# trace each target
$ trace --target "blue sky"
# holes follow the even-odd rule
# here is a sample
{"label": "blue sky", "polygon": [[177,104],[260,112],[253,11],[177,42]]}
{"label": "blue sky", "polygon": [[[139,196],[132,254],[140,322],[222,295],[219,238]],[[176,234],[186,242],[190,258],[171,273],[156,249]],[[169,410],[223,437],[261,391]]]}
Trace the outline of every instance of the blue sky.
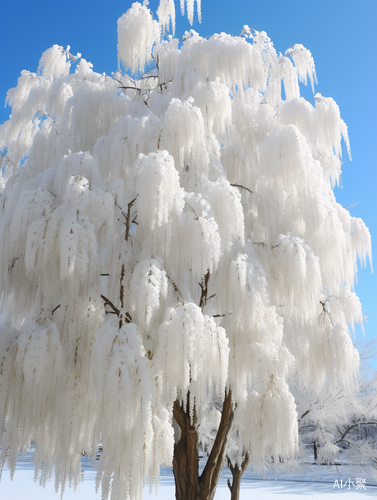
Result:
{"label": "blue sky", "polygon": [[[336,189],[337,200],[346,207],[356,204],[349,210],[354,217],[361,217],[370,229],[373,243],[377,237],[377,161],[374,147],[377,140],[377,96],[376,91],[377,69],[377,39],[375,35],[377,24],[377,0],[318,0],[314,2],[299,0],[271,0],[264,2],[249,0],[233,0],[229,2],[218,0],[202,0],[202,25],[198,24],[196,15],[193,28],[205,37],[220,31],[239,35],[245,23],[259,31],[266,31],[274,43],[276,49],[282,53],[296,43],[301,43],[312,52],[316,65],[318,84],[315,90],[325,96],[332,96],[340,107],[342,117],[348,125],[353,161],[350,162],[345,151],[341,189]],[[81,52],[84,58],[93,63],[95,71],[110,73],[117,69],[117,20],[133,2],[126,0],[89,1],[85,0],[46,1],[4,0],[1,7],[0,43],[2,48],[0,59],[0,101],[4,102],[7,90],[15,85],[22,69],[36,71],[41,53],[54,44],[71,47],[71,53]],[[377,337],[377,273],[371,274],[369,264],[367,269],[360,272],[356,291],[362,302],[364,314],[368,317],[364,325],[367,341]],[[190,28],[186,18],[182,18],[177,8],[177,37]],[[11,109],[0,106],[0,124],[8,118]],[[158,0],[150,0],[149,7],[153,10],[158,6]],[[307,88],[304,95],[308,98],[312,97],[311,89]],[[362,340],[361,332],[357,331],[357,339]]]}

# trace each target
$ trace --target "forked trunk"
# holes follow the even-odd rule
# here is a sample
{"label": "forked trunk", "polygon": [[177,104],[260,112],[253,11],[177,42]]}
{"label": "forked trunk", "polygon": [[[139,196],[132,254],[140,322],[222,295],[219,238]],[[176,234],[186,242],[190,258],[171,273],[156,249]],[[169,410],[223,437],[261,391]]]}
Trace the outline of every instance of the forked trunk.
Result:
{"label": "forked trunk", "polygon": [[247,453],[246,453],[245,457],[240,467],[237,463],[233,466],[231,461],[228,457],[228,466],[231,471],[232,475],[232,483],[228,478],[227,484],[229,489],[231,493],[231,500],[239,500],[241,481],[243,474],[247,467],[249,462],[249,457]]}
{"label": "forked trunk", "polygon": [[181,436],[179,442],[175,445],[173,461],[173,471],[175,479],[176,495],[176,500],[213,500],[225,457],[227,439],[232,425],[234,414],[233,405],[231,399],[231,391],[229,390],[224,399],[222,415],[220,423],[214,443],[206,465],[201,475],[199,475],[199,461],[198,436],[195,412],[192,420],[188,413],[189,412],[184,410],[181,404],[177,401],[174,403],[173,412],[174,417],[181,430]]}

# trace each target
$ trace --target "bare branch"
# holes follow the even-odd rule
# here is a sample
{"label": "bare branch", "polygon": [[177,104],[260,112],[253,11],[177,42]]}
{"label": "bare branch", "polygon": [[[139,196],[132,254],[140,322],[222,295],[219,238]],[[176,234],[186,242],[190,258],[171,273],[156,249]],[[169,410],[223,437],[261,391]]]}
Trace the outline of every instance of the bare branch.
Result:
{"label": "bare branch", "polygon": [[309,409],[305,411],[303,415],[299,418],[299,420],[303,419],[311,410],[312,409]]}
{"label": "bare branch", "polygon": [[343,441],[346,436],[352,429],[361,425],[373,425],[377,426],[377,421],[371,421],[367,422],[358,422],[349,426],[344,432],[340,438],[335,442],[339,443]]}
{"label": "bare branch", "polygon": [[252,194],[254,193],[248,188],[242,185],[238,184],[229,184],[233,187],[235,187],[246,190],[247,191]]}
{"label": "bare branch", "polygon": [[168,279],[171,283],[175,292],[180,295],[181,299],[182,297],[183,302],[185,302],[185,299],[183,295],[180,291],[175,283],[170,276],[166,273],[166,275]]}
{"label": "bare branch", "polygon": [[52,316],[55,312],[55,311],[61,307],[61,304],[59,304],[59,305],[55,307],[52,311]]}
{"label": "bare branch", "polygon": [[207,300],[207,296],[208,290],[207,288],[210,275],[209,269],[199,284],[199,285],[201,289],[201,295],[200,299],[199,306],[202,310],[206,304]]}
{"label": "bare branch", "polygon": [[128,203],[127,207],[127,215],[126,215],[122,212],[126,220],[126,229],[125,240],[128,241],[129,234],[132,223],[131,220],[131,209],[135,202],[137,198],[137,195],[132,201]]}
{"label": "bare branch", "polygon": [[125,274],[125,269],[124,262],[122,265],[120,279],[120,297],[121,309],[123,309],[124,305],[124,288],[123,281]]}
{"label": "bare branch", "polygon": [[186,206],[191,209],[195,216],[195,220],[197,220],[198,222],[199,219],[197,214],[195,210],[186,202]]}
{"label": "bare branch", "polygon": [[114,312],[118,317],[120,314],[120,310],[114,306],[114,305],[108,298],[101,294],[101,297],[108,306],[111,307]]}

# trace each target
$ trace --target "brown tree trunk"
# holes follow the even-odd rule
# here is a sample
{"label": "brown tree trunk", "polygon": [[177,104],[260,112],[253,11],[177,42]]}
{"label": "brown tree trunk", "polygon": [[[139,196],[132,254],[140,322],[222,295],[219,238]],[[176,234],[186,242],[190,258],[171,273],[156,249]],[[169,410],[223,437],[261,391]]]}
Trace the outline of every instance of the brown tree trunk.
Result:
{"label": "brown tree trunk", "polygon": [[227,484],[229,489],[231,493],[231,500],[239,500],[241,481],[243,474],[247,467],[249,462],[249,457],[246,452],[245,458],[240,466],[236,463],[234,467],[229,457],[227,460],[229,469],[231,470],[232,476],[232,484],[228,478]]}
{"label": "brown tree trunk", "polygon": [[174,446],[173,467],[173,471],[175,479],[176,496],[177,500],[195,500],[200,499],[199,470],[198,441],[198,434],[196,428],[196,420],[195,415],[192,423],[188,414],[176,400],[173,409],[173,415],[180,427],[181,431],[181,436],[179,442]]}
{"label": "brown tree trunk", "polygon": [[175,402],[173,408],[173,415],[181,431],[181,436],[179,442],[174,446],[173,471],[175,479],[176,495],[176,500],[213,500],[225,457],[227,439],[232,425],[234,413],[230,389],[226,394],[224,399],[222,415],[214,444],[204,469],[201,475],[199,475],[199,463],[198,434],[196,424],[196,414],[191,420],[188,413],[178,401]]}

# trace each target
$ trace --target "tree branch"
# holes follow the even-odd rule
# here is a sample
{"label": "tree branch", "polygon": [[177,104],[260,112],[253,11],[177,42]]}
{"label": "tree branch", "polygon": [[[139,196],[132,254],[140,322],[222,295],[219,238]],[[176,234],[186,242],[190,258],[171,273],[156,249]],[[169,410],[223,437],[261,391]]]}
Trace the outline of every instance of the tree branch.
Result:
{"label": "tree branch", "polygon": [[114,305],[108,298],[101,294],[101,298],[104,300],[105,304],[111,307],[114,312],[118,317],[120,314],[120,310],[114,306]]}
{"label": "tree branch", "polygon": [[210,275],[209,269],[199,284],[199,285],[201,289],[201,295],[200,299],[199,306],[202,310],[206,304],[207,300],[208,288],[208,283]]}
{"label": "tree branch", "polygon": [[125,240],[128,241],[129,233],[131,226],[132,222],[131,221],[131,209],[133,205],[137,198],[137,195],[133,200],[128,203],[127,207],[127,215],[125,215],[122,211],[122,213],[126,220],[126,229]]}
{"label": "tree branch", "polygon": [[200,478],[203,485],[203,498],[207,498],[207,494],[212,490],[214,484],[217,484],[221,471],[225,457],[227,439],[233,423],[234,416],[234,412],[231,389],[228,389],[225,395],[220,423],[213,446],[205,467]]}
{"label": "tree branch", "polygon": [[59,305],[55,307],[52,311],[52,316],[55,312],[55,311],[61,307],[61,304],[59,304]]}
{"label": "tree branch", "polygon": [[376,425],[377,427],[377,421],[370,421],[368,422],[358,422],[349,426],[344,432],[340,438],[340,439],[336,441],[338,443],[343,441],[345,437],[352,429],[361,425]]}
{"label": "tree branch", "polygon": [[302,420],[311,410],[312,409],[308,409],[308,411],[307,409],[299,419],[300,420]]}
{"label": "tree branch", "polygon": [[183,428],[184,430],[185,422],[185,414],[178,400],[176,400],[173,405],[173,416],[176,421],[182,430]]}
{"label": "tree branch", "polygon": [[125,269],[124,262],[122,265],[120,279],[120,297],[121,309],[123,309],[124,305],[124,288],[123,281],[125,274]]}
{"label": "tree branch", "polygon": [[248,188],[242,185],[236,184],[229,184],[233,187],[235,187],[246,190],[247,191],[252,194],[254,193]]}

